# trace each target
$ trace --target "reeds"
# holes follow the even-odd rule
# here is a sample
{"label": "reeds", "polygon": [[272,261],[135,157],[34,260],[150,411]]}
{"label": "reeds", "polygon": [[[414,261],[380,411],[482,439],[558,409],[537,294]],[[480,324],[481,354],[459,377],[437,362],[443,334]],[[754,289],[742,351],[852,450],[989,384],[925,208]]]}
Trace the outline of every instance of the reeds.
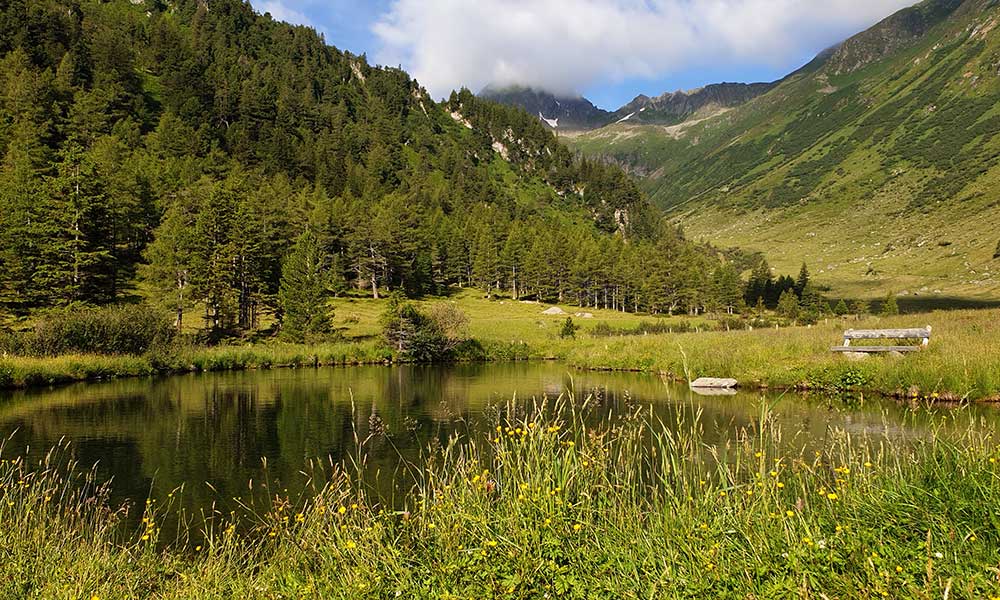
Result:
{"label": "reeds", "polygon": [[602,407],[569,399],[518,409],[513,403],[499,412],[490,430],[428,451],[425,461],[407,470],[414,484],[403,509],[393,510],[370,498],[347,473],[364,462],[363,456],[333,474],[314,496],[274,494],[266,507],[248,507],[246,515],[209,515],[174,543],[158,544],[156,522],[168,508],[148,507],[140,530],[123,532],[99,490],[49,465],[30,467],[17,460],[0,463],[0,532],[6,544],[0,566],[0,594],[5,597],[192,598],[555,598],[807,598],[981,598],[996,595],[1000,524],[995,508],[1000,500],[1000,454],[992,435],[963,411],[944,418],[969,421],[962,431],[907,440],[876,433],[861,439],[836,431],[814,451],[792,441],[800,432],[780,430],[766,404],[753,424],[720,445],[706,445],[697,408],[691,405],[671,423],[660,423],[642,408],[592,426]]}

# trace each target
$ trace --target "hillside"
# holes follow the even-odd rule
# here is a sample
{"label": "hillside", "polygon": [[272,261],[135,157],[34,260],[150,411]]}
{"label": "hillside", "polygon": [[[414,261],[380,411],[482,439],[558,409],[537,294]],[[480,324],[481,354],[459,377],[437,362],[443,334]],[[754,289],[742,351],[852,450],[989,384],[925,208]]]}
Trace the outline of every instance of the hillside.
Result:
{"label": "hillside", "polygon": [[1000,262],[994,258],[1000,235],[1000,81],[1000,4],[994,0],[929,0],[898,13],[820,56],[761,96],[728,111],[705,118],[697,116],[671,126],[616,124],[572,139],[574,148],[618,163],[638,177],[655,202],[669,211],[692,237],[766,252],[773,264],[786,271],[807,260],[818,282],[845,296],[876,296],[891,291],[930,298],[954,295],[976,299],[1000,294]]}
{"label": "hillside", "polygon": [[763,83],[722,83],[709,85],[695,90],[668,92],[654,98],[641,95],[612,114],[610,122],[617,123],[667,125],[673,125],[695,118],[711,116],[743,104],[771,90],[777,84]]}
{"label": "hillside", "polygon": [[576,131],[593,129],[614,122],[611,113],[596,107],[587,99],[577,96],[556,95],[542,90],[519,86],[510,86],[504,87],[488,86],[479,92],[478,97],[510,106],[522,108],[531,115],[537,116],[541,122],[552,129],[560,131]]}
{"label": "hillside", "polygon": [[[330,330],[328,300],[336,295],[441,294],[472,285],[488,295],[563,301],[633,311],[702,310],[709,305],[733,305],[739,283],[712,248],[688,242],[660,218],[637,187],[619,168],[575,157],[535,116],[461,91],[438,104],[403,70],[371,66],[363,58],[330,46],[312,29],[279,23],[239,0],[102,2],[95,0],[43,0],[3,4],[0,16],[0,321],[21,325],[48,309],[146,301],[175,313],[177,329],[196,323],[211,336],[248,335],[273,321],[294,338]],[[714,279],[725,275],[726,290]]]}

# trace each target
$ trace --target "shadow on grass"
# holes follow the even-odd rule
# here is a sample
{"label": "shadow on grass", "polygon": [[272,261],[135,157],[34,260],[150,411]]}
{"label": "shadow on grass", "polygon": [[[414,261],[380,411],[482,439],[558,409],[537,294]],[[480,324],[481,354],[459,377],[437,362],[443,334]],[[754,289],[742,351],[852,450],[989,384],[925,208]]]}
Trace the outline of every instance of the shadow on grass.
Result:
{"label": "shadow on grass", "polygon": [[993,299],[938,296],[904,296],[897,299],[901,312],[906,313],[918,313],[939,310],[989,309],[1000,308],[1000,298]]}

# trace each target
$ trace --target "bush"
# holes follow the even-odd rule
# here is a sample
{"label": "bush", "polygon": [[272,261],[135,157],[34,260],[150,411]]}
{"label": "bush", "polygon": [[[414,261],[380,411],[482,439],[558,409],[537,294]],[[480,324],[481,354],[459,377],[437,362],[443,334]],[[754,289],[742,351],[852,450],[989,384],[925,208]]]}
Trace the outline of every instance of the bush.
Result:
{"label": "bush", "polygon": [[116,307],[77,309],[66,309],[49,313],[40,320],[32,331],[19,334],[9,334],[0,339],[0,349],[13,354],[32,356],[55,356],[72,353],[86,353],[112,355],[121,354],[141,355],[158,345],[165,345],[173,339],[175,331],[167,316],[144,305],[128,305]]}
{"label": "bush", "polygon": [[455,351],[468,339],[465,329],[468,319],[458,308],[448,305],[438,305],[432,308],[430,314],[423,313],[401,296],[393,295],[382,317],[383,333],[388,344],[402,357],[419,362],[432,362],[454,358]]}
{"label": "bush", "polygon": [[571,317],[567,317],[561,328],[559,336],[564,339],[571,338],[575,338],[576,331],[579,329],[579,325],[574,324]]}
{"label": "bush", "polygon": [[890,292],[887,296],[882,306],[881,311],[881,316],[894,316],[899,314],[899,308],[898,303],[894,294]]}

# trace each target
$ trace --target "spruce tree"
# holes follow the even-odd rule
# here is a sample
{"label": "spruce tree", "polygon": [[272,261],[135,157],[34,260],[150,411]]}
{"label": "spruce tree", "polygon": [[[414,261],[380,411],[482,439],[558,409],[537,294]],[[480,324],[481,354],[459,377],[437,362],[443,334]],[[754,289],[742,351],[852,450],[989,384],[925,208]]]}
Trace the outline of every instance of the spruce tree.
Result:
{"label": "spruce tree", "polygon": [[481,289],[487,292],[487,296],[491,297],[497,286],[500,276],[499,272],[500,264],[500,259],[498,255],[495,240],[485,225],[480,231],[475,246],[475,255],[472,273],[475,284]]}
{"label": "spruce tree", "polygon": [[575,338],[576,332],[580,327],[574,323],[571,317],[567,317],[560,329],[560,338],[566,339]]}
{"label": "spruce tree", "polygon": [[804,291],[808,285],[810,280],[809,272],[806,263],[803,263],[802,265],[794,286],[795,292],[801,299]]}
{"label": "spruce tree", "polygon": [[847,305],[844,299],[840,299],[833,309],[834,314],[838,316],[843,316],[848,314],[849,310]]}
{"label": "spruce tree", "polygon": [[767,297],[771,292],[774,282],[770,267],[766,261],[762,259],[755,264],[748,282],[745,300],[748,305],[756,305],[759,299],[767,303]]}
{"label": "spruce tree", "polygon": [[296,342],[304,342],[319,334],[327,333],[330,328],[330,313],[328,305],[330,275],[329,268],[315,234],[310,228],[299,236],[282,267],[279,295],[279,303],[281,310],[281,332],[283,337]]}

